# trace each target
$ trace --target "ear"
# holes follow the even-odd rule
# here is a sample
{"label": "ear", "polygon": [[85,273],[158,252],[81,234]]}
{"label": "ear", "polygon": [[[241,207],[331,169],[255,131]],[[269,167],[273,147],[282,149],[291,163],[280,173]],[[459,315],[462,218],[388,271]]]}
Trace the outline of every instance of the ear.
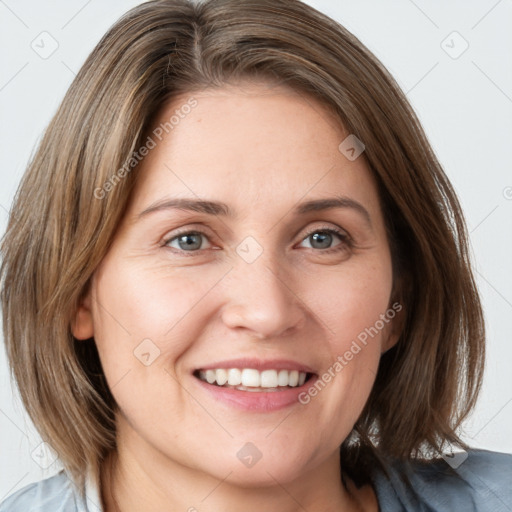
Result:
{"label": "ear", "polygon": [[91,296],[89,290],[80,300],[78,307],[71,322],[71,331],[74,337],[79,340],[86,340],[92,338],[94,334],[94,329],[91,305]]}
{"label": "ear", "polygon": [[394,347],[396,345],[404,331],[406,325],[407,311],[404,305],[408,303],[406,299],[411,296],[412,290],[412,279],[407,269],[402,268],[398,269],[394,263],[393,268],[393,281],[388,308],[386,315],[391,321],[386,325],[382,340],[381,352],[382,354]]}
{"label": "ear", "polygon": [[381,354],[392,348],[398,341],[403,331],[405,323],[406,312],[401,302],[395,301],[388,309],[386,315],[393,316],[386,328],[383,337]]}

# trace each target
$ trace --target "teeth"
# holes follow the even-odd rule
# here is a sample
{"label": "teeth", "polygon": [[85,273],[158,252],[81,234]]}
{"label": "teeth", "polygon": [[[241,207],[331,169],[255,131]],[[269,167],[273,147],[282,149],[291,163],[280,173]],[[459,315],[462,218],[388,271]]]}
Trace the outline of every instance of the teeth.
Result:
{"label": "teeth", "polygon": [[[260,374],[257,370],[251,369],[243,369],[241,373],[242,385],[248,387],[260,387]],[[218,381],[216,382],[220,385],[223,385]]]}
{"label": "teeth", "polygon": [[279,387],[294,387],[301,386],[306,382],[307,373],[294,370],[265,370],[261,372],[257,370],[248,368],[244,369],[230,368],[232,369],[211,369],[199,372],[199,378],[211,384],[216,384],[220,386],[231,386],[248,391],[256,391],[264,388],[270,390],[275,390]]}
{"label": "teeth", "polygon": [[216,370],[216,378],[217,384],[221,386],[225,384],[228,380],[228,374],[226,370],[224,369],[220,369]]}
{"label": "teeth", "polygon": [[286,370],[280,370],[278,376],[278,385],[281,386],[287,386],[288,384],[288,376],[289,372]]}
{"label": "teeth", "polygon": [[228,372],[228,384],[230,385],[237,386],[241,384],[242,382],[242,372],[238,369],[229,369]]}
{"label": "teeth", "polygon": [[278,386],[278,375],[276,371],[274,370],[266,370],[262,372],[261,373],[261,384],[260,382],[261,387],[268,388],[273,388]]}

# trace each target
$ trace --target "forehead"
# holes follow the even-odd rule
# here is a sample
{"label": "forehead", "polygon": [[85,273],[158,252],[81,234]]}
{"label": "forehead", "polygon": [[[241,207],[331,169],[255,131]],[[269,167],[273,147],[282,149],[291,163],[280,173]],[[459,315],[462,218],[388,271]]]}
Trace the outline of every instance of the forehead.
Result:
{"label": "forehead", "polygon": [[305,199],[337,194],[348,195],[367,204],[369,208],[376,207],[377,197],[375,184],[363,157],[350,161],[338,147],[349,134],[331,112],[319,102],[308,96],[287,87],[248,83],[241,85],[204,90],[176,97],[161,110],[150,133],[155,145],[141,163],[134,199],[135,206],[140,207],[163,196],[213,198],[228,203],[236,213],[262,208],[266,211]]}

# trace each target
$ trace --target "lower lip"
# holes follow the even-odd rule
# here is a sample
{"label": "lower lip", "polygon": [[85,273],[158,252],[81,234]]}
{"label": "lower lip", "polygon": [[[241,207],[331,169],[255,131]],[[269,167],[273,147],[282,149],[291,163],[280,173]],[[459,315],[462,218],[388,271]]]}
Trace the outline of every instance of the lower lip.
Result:
{"label": "lower lip", "polygon": [[303,392],[307,390],[316,380],[316,376],[313,376],[301,386],[285,389],[281,391],[271,391],[267,392],[261,391],[255,392],[238,390],[231,388],[226,388],[210,384],[194,377],[197,382],[204,390],[212,395],[216,400],[245,411],[270,412],[286,408],[293,405],[300,404],[298,397]]}

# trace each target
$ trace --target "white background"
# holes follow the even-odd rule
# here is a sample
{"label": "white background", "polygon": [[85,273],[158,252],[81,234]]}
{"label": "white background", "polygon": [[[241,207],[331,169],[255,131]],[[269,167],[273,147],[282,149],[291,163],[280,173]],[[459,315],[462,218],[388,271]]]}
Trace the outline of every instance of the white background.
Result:
{"label": "white background", "polygon": [[[477,409],[465,426],[463,438],[472,446],[512,453],[512,325],[512,31],[512,2],[508,0],[452,0],[448,1],[402,0],[313,0],[308,3],[341,22],[380,58],[403,88],[422,122],[436,153],[458,193],[465,212],[470,233],[478,281],[484,304],[488,333],[488,357],[484,387]],[[12,199],[31,152],[85,58],[111,24],[139,1],[55,0],[49,2],[0,0],[1,63],[0,68],[0,133],[2,164],[0,168],[0,229],[3,234]],[[0,350],[0,499],[31,482],[53,474],[58,468],[58,461],[44,471],[30,455],[40,442],[18,399],[14,398],[4,353]],[[45,30],[58,42],[58,49],[44,60],[32,48]],[[465,47],[464,39],[470,47],[457,58],[453,58]]]}

